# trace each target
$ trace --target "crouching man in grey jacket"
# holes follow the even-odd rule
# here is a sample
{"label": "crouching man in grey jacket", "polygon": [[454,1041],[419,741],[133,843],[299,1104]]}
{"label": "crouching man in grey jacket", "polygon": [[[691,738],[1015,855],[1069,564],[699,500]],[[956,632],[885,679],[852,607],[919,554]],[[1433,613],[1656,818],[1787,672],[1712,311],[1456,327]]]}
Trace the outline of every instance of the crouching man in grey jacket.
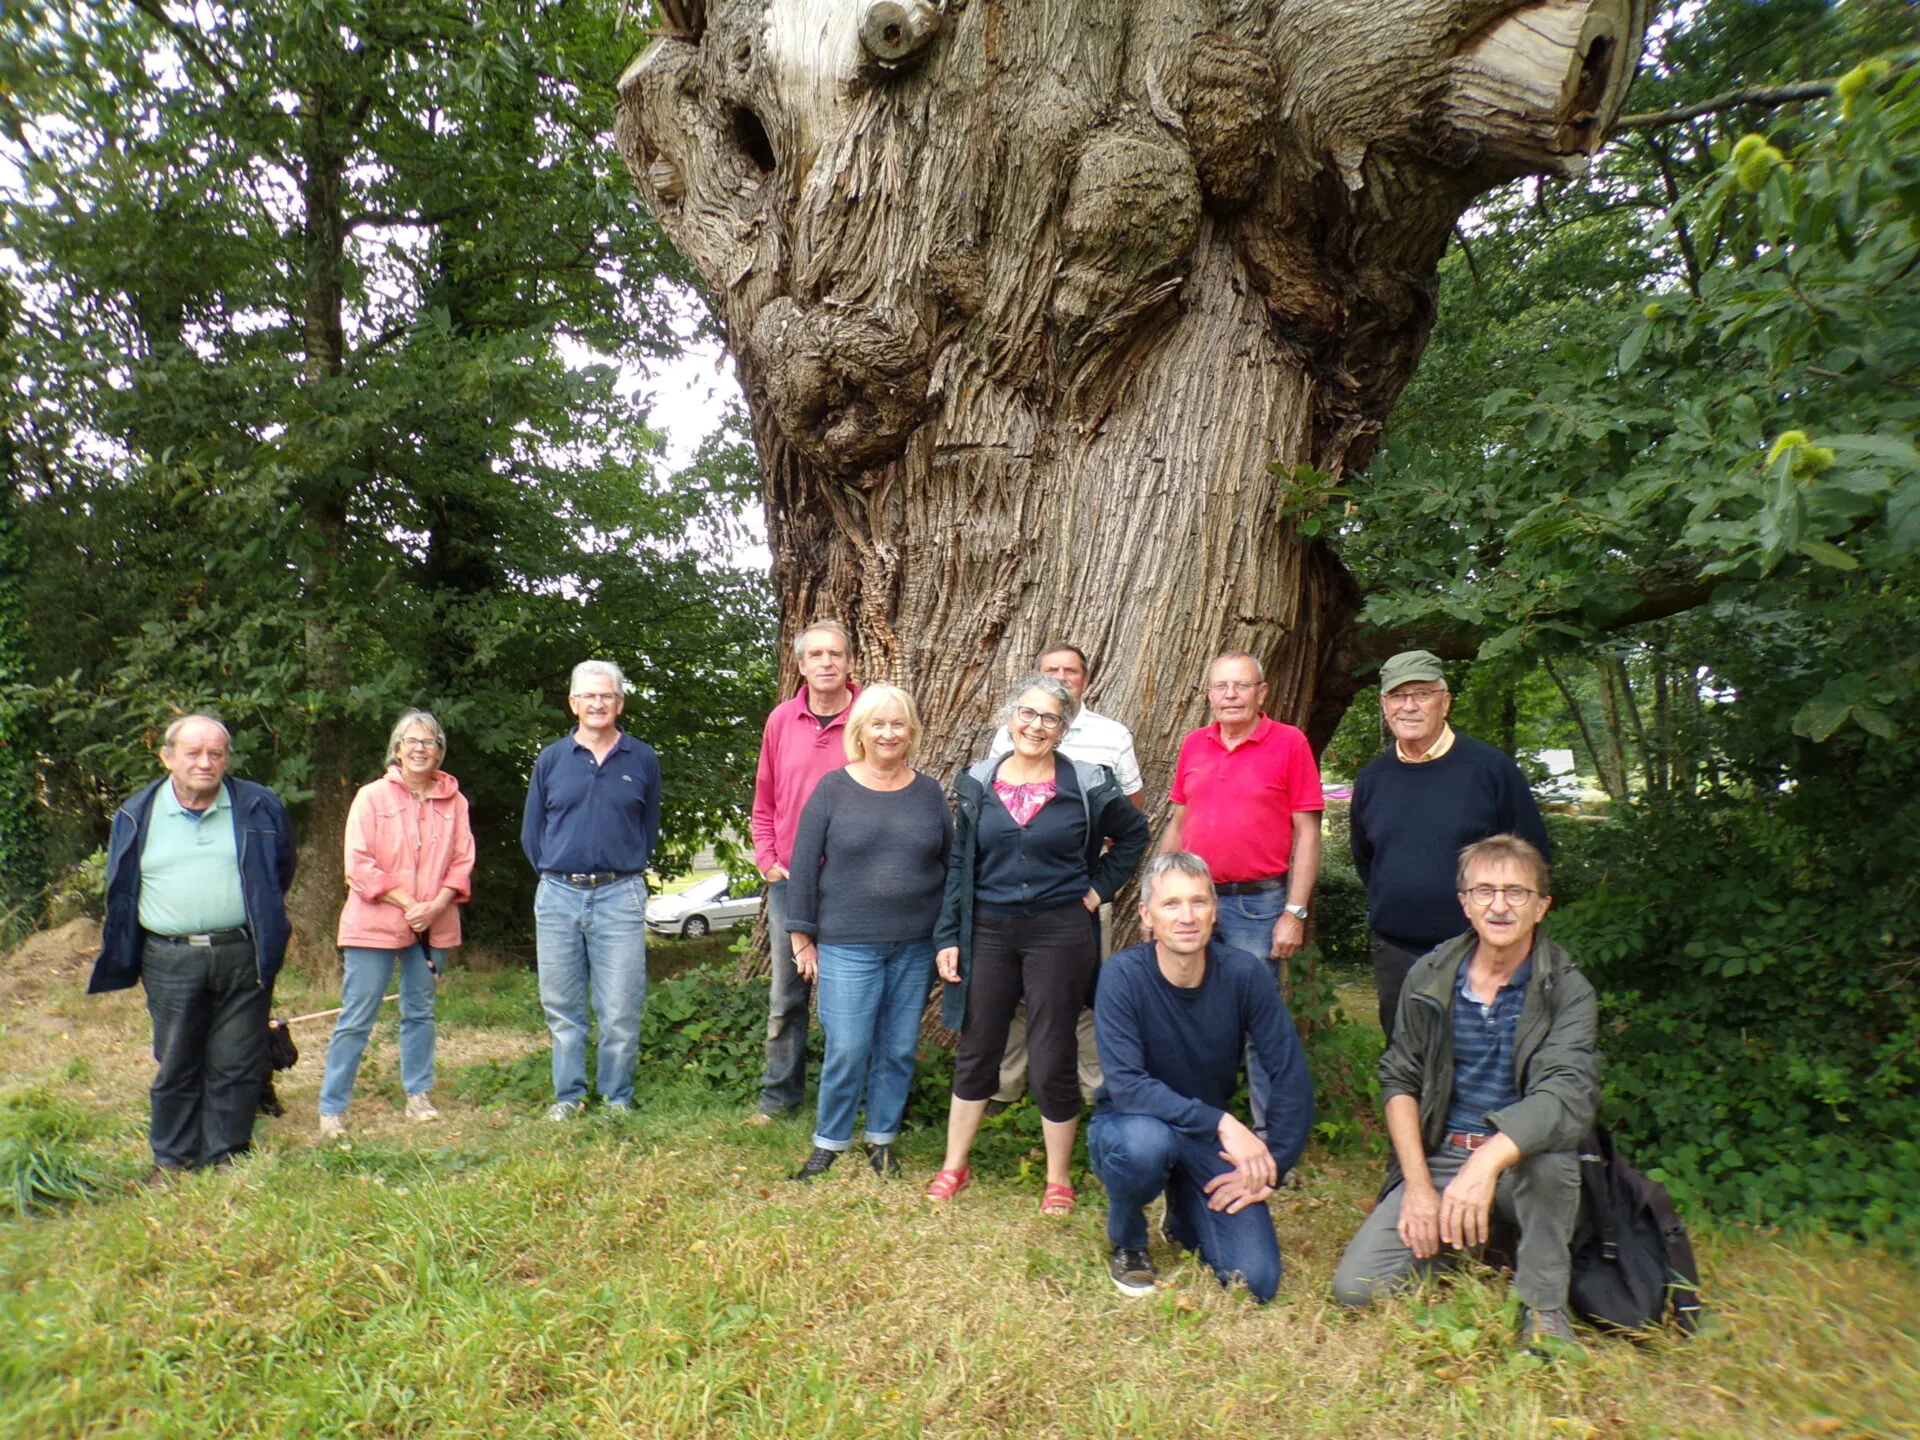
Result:
{"label": "crouching man in grey jacket", "polygon": [[1393,1041],[1379,1064],[1386,1121],[1395,1155],[1380,1200],[1342,1256],[1333,1281],[1337,1300],[1358,1306],[1430,1269],[1442,1256],[1484,1245],[1493,1212],[1519,1227],[1514,1286],[1523,1304],[1522,1345],[1537,1349],[1575,1340],[1568,1317],[1569,1247],[1581,1193],[1577,1146],[1595,1119],[1600,1097],[1596,994],[1563,949],[1537,930],[1551,903],[1549,867],[1536,847],[1509,834],[1468,845],[1460,854],[1456,885],[1472,931],[1431,951],[1413,967],[1402,994]]}

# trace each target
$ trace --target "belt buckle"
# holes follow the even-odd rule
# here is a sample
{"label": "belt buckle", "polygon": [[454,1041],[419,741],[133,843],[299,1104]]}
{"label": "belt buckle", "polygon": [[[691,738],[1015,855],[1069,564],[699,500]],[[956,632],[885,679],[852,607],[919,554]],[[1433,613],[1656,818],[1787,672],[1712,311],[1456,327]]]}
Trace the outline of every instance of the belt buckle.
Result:
{"label": "belt buckle", "polygon": [[198,934],[190,934],[184,937],[187,943],[192,947],[211,948],[214,942],[211,933],[202,933]]}

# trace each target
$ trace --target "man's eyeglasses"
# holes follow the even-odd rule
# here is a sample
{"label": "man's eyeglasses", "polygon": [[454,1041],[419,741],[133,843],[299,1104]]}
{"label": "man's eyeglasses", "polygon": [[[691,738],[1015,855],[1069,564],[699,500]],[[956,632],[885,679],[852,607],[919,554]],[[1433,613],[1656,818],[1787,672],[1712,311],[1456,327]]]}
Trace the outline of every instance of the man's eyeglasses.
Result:
{"label": "man's eyeglasses", "polygon": [[612,705],[619,697],[610,693],[579,693],[570,697],[589,706],[602,705]]}
{"label": "man's eyeglasses", "polygon": [[1216,681],[1209,684],[1208,693],[1216,695],[1234,695],[1253,692],[1264,682],[1246,681]]}
{"label": "man's eyeglasses", "polygon": [[1443,689],[1429,689],[1416,691],[1395,691],[1386,697],[1390,706],[1409,701],[1424,707],[1449,692]]}
{"label": "man's eyeglasses", "polygon": [[1065,725],[1063,716],[1055,713],[1038,711],[1030,707],[1020,706],[1015,709],[1013,713],[1017,722],[1024,726],[1036,726],[1047,731],[1057,731]]}
{"label": "man's eyeglasses", "polygon": [[1482,884],[1468,887],[1464,893],[1476,904],[1483,906],[1491,905],[1496,898],[1504,897],[1507,903],[1518,906],[1529,903],[1540,893],[1529,887],[1521,885],[1499,886]]}

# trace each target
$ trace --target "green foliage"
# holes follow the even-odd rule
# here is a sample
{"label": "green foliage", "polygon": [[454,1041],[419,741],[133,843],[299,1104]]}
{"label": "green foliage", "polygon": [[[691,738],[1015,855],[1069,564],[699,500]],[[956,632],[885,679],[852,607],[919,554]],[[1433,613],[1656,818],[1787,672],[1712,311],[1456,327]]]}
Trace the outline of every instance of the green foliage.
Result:
{"label": "green foliage", "polygon": [[22,1217],[92,1198],[103,1186],[102,1173],[87,1152],[87,1142],[96,1137],[99,1127],[94,1117],[44,1087],[18,1087],[0,1095],[0,1212]]}
{"label": "green foliage", "polygon": [[[18,524],[12,442],[8,428],[0,419],[0,943],[8,942],[31,925],[45,878],[45,849],[34,793],[35,764],[32,741],[33,708],[20,691],[27,676],[30,626],[25,598],[26,547]],[[4,341],[12,326],[12,289],[0,283],[0,391],[11,386]]]}
{"label": "green foliage", "polygon": [[764,978],[737,983],[728,966],[699,967],[649,987],[641,1070],[691,1080],[726,1102],[743,1105],[757,1097],[763,1067],[769,993]]}
{"label": "green foliage", "polygon": [[30,670],[53,722],[46,776],[56,809],[92,819],[61,834],[60,866],[97,845],[113,799],[152,774],[156,727],[185,706],[214,706],[236,732],[236,766],[298,804],[324,784],[372,779],[394,713],[417,703],[441,716],[482,843],[477,930],[523,933],[531,880],[511,844],[532,753],[569,723],[562,701],[571,664],[595,654],[618,659],[634,681],[626,722],[662,750],[669,865],[741,819],[747,802],[752,724],[771,690],[765,581],[710,556],[731,541],[757,481],[736,420],[678,474],[660,465],[661,438],[619,371],[677,348],[686,268],[638,207],[604,133],[611,83],[640,42],[612,7],[538,6],[495,0],[450,10],[432,0],[276,0],[243,8],[107,12],[78,0],[28,0],[0,18],[0,142],[16,180],[0,200],[19,296],[5,395],[24,535],[34,551],[25,603],[66,623],[34,630]]}
{"label": "green foliage", "polygon": [[[1677,283],[1595,311],[1511,382],[1484,395],[1482,444],[1474,457],[1425,449],[1431,440],[1403,435],[1378,470],[1368,506],[1404,508],[1399,549],[1422,525],[1434,532],[1368,610],[1372,621],[1395,624],[1441,618],[1486,629],[1483,661],[1517,647],[1552,650],[1590,641],[1661,592],[1698,604],[1712,586],[1772,580],[1810,588],[1899,565],[1920,543],[1920,399],[1920,288],[1910,282],[1920,255],[1920,71],[1911,70],[1832,106],[1755,187],[1723,141],[1710,145],[1718,166],[1665,217],[1665,237],[1692,259]],[[1820,723],[1878,723],[1882,701],[1840,698]]]}
{"label": "green foliage", "polygon": [[[765,979],[735,982],[729,965],[701,966],[649,984],[640,1057],[636,1071],[636,1091],[642,1099],[659,1090],[690,1088],[726,1106],[739,1107],[756,1098],[763,1070],[768,995]],[[550,1052],[543,1048],[513,1061],[489,1061],[463,1067],[452,1080],[454,1093],[467,1103],[540,1107],[551,1101]],[[484,1008],[498,999],[495,991],[480,1001]],[[595,1065],[590,1049],[588,1071]]]}
{"label": "green foliage", "polygon": [[1920,817],[1911,805],[1881,804],[1887,782],[1911,787],[1917,772],[1911,746],[1894,755],[1876,741],[1854,753],[1863,803],[1836,812],[1814,794],[1795,792],[1657,812],[1636,810],[1609,824],[1601,847],[1605,884],[1555,918],[1555,930],[1602,992],[1609,1118],[1633,1154],[1685,1202],[1728,1216],[1770,1223],[1812,1219],[1910,1247],[1920,1244],[1920,1219],[1911,1202],[1920,1178],[1920,1000],[1913,981],[1920,954],[1915,873],[1920,873]]}

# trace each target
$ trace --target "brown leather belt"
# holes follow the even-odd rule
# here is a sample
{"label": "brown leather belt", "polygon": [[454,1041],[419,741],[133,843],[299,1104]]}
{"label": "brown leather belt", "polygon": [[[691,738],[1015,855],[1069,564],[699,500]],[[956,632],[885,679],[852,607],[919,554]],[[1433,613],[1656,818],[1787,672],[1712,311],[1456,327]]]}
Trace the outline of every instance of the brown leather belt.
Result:
{"label": "brown leather belt", "polygon": [[1491,1141],[1498,1132],[1488,1133],[1452,1132],[1446,1136],[1446,1143],[1472,1151],[1480,1148]]}

